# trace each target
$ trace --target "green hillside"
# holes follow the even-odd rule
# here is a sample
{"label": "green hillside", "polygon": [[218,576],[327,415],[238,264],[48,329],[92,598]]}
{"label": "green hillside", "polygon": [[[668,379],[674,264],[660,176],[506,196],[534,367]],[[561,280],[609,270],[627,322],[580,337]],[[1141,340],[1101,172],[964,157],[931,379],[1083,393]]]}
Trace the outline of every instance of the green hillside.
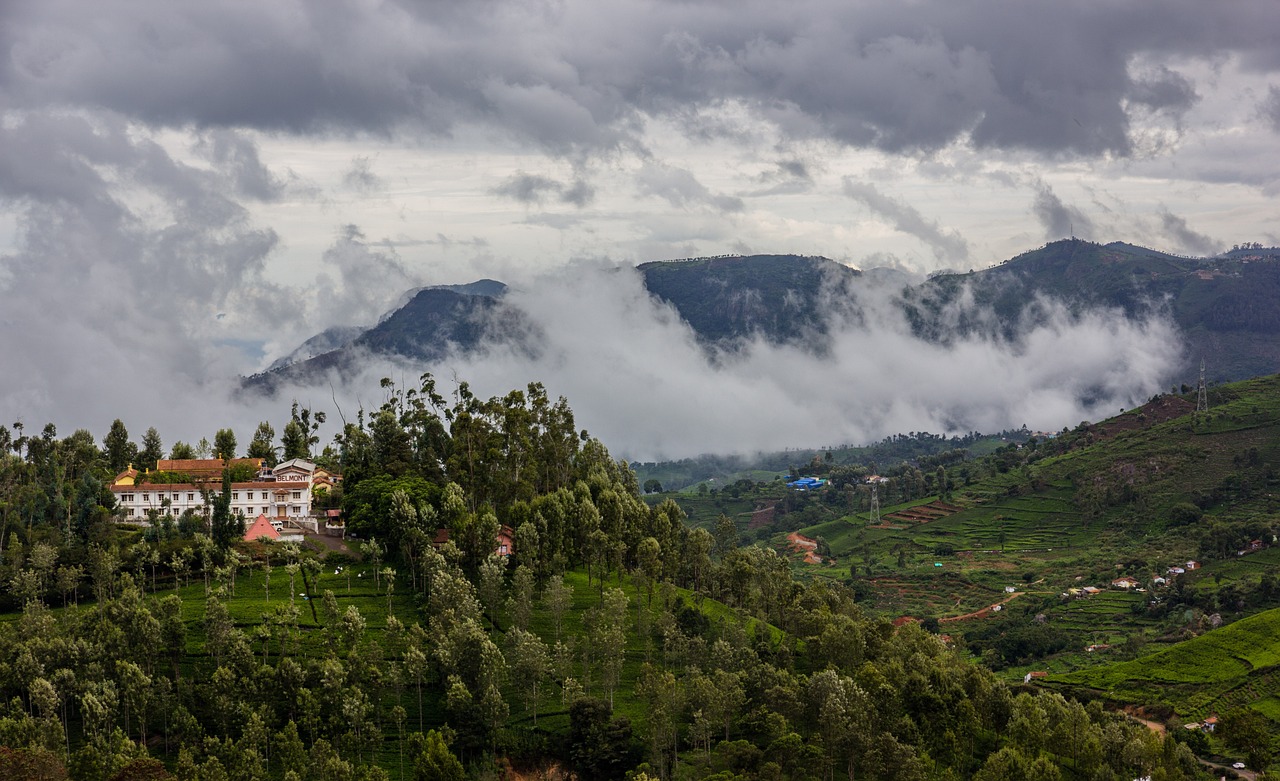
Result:
{"label": "green hillside", "polygon": [[[1211,411],[1194,415],[1194,397],[1162,396],[1141,408],[1048,439],[1007,446],[991,456],[951,467],[951,511],[928,518],[912,511],[938,501],[937,494],[899,503],[882,503],[880,524],[871,525],[866,511],[841,515],[801,529],[802,534],[823,541],[836,562],[797,566],[802,573],[841,581],[851,575],[869,604],[888,615],[939,619],[949,632],[965,635],[972,651],[997,668],[1070,670],[1176,641],[1199,630],[1208,615],[1227,623],[1280,603],[1280,549],[1271,548],[1280,525],[1280,377],[1273,376],[1210,389]],[[1112,590],[1111,581],[1124,576],[1135,578],[1142,592]],[[1192,559],[1202,563],[1200,569],[1176,578],[1165,571]],[[1103,592],[1080,599],[1075,594],[1087,585]],[[787,548],[783,533],[771,538],[779,549]],[[1101,654],[1084,651],[1092,645],[1108,646]],[[1261,548],[1239,556],[1255,539]]]}
{"label": "green hillside", "polygon": [[[1137,706],[1187,722],[1248,708],[1275,722],[1268,728],[1280,733],[1280,544],[1280,377],[1270,376],[1208,389],[1209,412],[1195,413],[1195,394],[1158,396],[1140,408],[1054,436],[1003,445],[989,455],[947,464],[948,491],[900,497],[913,478],[909,467],[881,486],[880,524],[870,523],[865,486],[857,487],[859,510],[841,511],[848,498],[833,487],[810,495],[760,490],[742,495],[759,505],[773,502],[777,511],[766,529],[743,529],[754,514],[729,514],[740,532],[763,540],[788,558],[797,577],[852,584],[865,608],[887,618],[913,616],[949,635],[971,655],[1016,681],[1032,671],[1048,671],[1045,685],[1086,699],[1100,697],[1115,706]],[[792,517],[825,517],[798,530],[827,552],[820,563],[807,563],[788,537]],[[707,504],[703,523],[711,527],[712,508],[729,508],[713,490],[686,505]],[[1214,737],[1203,750],[1232,753],[1230,747]],[[1115,588],[1112,580],[1133,577],[1136,588]],[[1182,575],[1168,572],[1190,561],[1199,565]]]}
{"label": "green hillside", "polygon": [[[953,625],[964,634],[988,633],[989,627],[1040,615],[1058,655],[1052,658],[1058,669],[1097,663],[1084,649],[1091,645],[1110,645],[1109,654],[1130,653],[1145,643],[1171,641],[1185,629],[1179,617],[1189,609],[1195,617],[1218,612],[1229,620],[1278,602],[1280,586],[1272,587],[1274,548],[1236,556],[1243,547],[1264,536],[1269,545],[1280,513],[1275,491],[1280,449],[1280,379],[1274,376],[1209,389],[1210,412],[1194,415],[1194,395],[1161,395],[1143,407],[1048,438],[1017,438],[980,457],[965,449],[931,455],[929,450],[893,467],[879,491],[881,523],[869,523],[869,488],[862,482],[872,468],[855,460],[871,451],[818,454],[801,471],[831,478],[832,488],[806,495],[790,491],[777,482],[714,483],[675,496],[692,524],[713,531],[722,516],[729,519],[745,541],[762,541],[790,558],[798,576],[853,583],[871,607],[891,618],[906,615],[950,621],[993,606],[1014,588],[1017,596],[995,616]],[[1108,590],[1113,578],[1133,576],[1151,599],[1134,592],[1103,594],[1089,600],[1063,599],[1062,594],[1088,586]],[[817,541],[825,556],[821,564],[804,564],[786,536],[793,530]],[[1195,559],[1205,567],[1169,587],[1155,583],[1169,567]],[[994,663],[1020,668],[1047,657],[1018,651]],[[947,496],[940,495],[936,464],[946,463]]]}

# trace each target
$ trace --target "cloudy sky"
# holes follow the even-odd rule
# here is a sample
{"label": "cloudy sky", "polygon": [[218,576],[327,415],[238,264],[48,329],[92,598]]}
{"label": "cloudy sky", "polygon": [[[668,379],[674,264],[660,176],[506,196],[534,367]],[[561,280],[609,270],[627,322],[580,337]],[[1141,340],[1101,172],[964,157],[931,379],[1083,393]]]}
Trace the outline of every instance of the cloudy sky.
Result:
{"label": "cloudy sky", "polygon": [[[287,403],[248,410],[225,399],[226,379],[261,368],[323,327],[371,323],[408,287],[495,277],[512,283],[534,305],[565,271],[728,252],[821,254],[859,267],[894,266],[917,272],[981,268],[1055,238],[1121,239],[1186,254],[1209,254],[1241,241],[1280,242],[1275,216],[1280,183],[1280,24],[1273,0],[1123,2],[995,0],[841,1],[657,0],[512,2],[300,1],[12,0],[0,4],[0,325],[0,420],[87,427],[101,435],[117,415],[135,428],[156,424],[167,442],[287,413]],[[663,451],[662,437],[631,438],[603,397],[626,396],[568,372],[492,380],[494,393],[532,378],[565,388],[581,417],[642,455]],[[614,312],[590,326],[616,335],[610,349],[644,355],[634,325]],[[687,400],[726,379],[692,367],[678,397]],[[715,439],[708,448],[768,445],[778,432]],[[1161,367],[1153,366],[1109,402],[1155,388]],[[740,414],[771,402],[745,382]],[[841,433],[872,436],[882,430],[862,420]],[[1068,323],[1056,338],[1078,343],[1068,330],[1113,325]],[[833,401],[829,413],[851,421],[860,414]],[[940,423],[943,399],[920,401]],[[740,370],[756,378],[778,362]],[[1048,424],[1081,409],[1042,414]]]}

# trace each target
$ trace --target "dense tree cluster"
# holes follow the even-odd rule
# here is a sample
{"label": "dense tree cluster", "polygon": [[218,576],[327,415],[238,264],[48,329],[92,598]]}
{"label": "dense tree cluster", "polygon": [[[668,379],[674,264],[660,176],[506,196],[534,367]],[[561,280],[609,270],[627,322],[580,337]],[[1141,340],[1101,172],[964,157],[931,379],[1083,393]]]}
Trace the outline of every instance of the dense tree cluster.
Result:
{"label": "dense tree cluster", "polygon": [[648,485],[651,480],[668,490],[677,490],[693,484],[719,478],[746,470],[777,472],[790,469],[795,474],[819,474],[821,470],[843,467],[857,467],[865,474],[875,473],[874,464],[900,464],[912,461],[928,472],[939,465],[951,465],[967,460],[974,446],[983,442],[1025,442],[1031,433],[1023,427],[990,435],[973,432],[962,435],[945,436],[926,432],[912,432],[888,436],[878,443],[860,447],[847,445],[819,450],[803,449],[743,456],[707,455],[663,463],[641,462],[632,465]]}

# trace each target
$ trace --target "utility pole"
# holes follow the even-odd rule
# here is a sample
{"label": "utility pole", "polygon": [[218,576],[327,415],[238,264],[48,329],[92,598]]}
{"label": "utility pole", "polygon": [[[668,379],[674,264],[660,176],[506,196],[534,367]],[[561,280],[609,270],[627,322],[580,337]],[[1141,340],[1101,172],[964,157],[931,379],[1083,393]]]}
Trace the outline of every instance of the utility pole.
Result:
{"label": "utility pole", "polygon": [[1208,412],[1207,392],[1207,388],[1205,376],[1205,363],[1203,357],[1200,366],[1199,379],[1197,392],[1196,413]]}

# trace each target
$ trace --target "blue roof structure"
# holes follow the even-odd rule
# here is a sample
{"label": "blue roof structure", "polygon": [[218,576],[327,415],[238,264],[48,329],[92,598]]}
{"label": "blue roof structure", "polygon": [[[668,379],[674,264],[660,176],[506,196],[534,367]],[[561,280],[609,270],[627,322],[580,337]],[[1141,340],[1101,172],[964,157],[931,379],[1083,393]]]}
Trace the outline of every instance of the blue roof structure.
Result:
{"label": "blue roof structure", "polygon": [[824,479],[812,477],[803,477],[796,480],[788,482],[786,486],[799,490],[810,490],[820,488],[826,486],[828,481]]}

